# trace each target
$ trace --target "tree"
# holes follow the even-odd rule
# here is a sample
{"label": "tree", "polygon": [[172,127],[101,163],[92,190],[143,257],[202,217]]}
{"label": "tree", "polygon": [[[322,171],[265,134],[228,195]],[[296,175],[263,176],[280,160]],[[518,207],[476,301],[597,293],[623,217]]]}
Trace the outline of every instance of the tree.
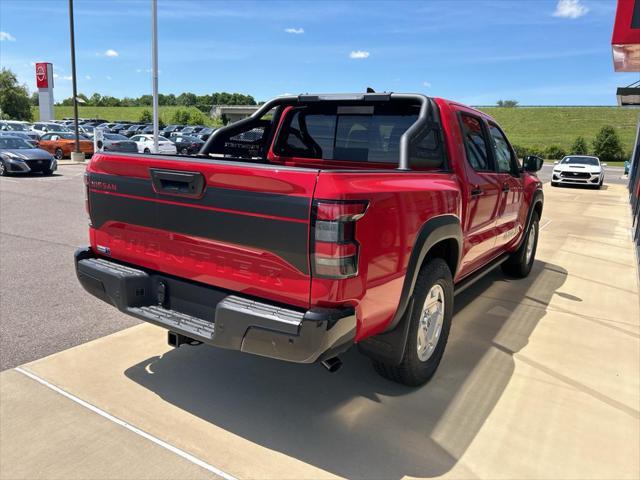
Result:
{"label": "tree", "polygon": [[175,124],[184,125],[190,124],[191,118],[190,111],[181,109],[177,109],[173,114],[171,118],[171,123]]}
{"label": "tree", "polygon": [[614,126],[607,125],[602,127],[594,139],[593,144],[594,155],[600,158],[600,160],[605,162],[610,161],[620,161],[624,159],[624,154],[620,140]]}
{"label": "tree", "polygon": [[183,106],[193,106],[195,105],[197,101],[197,96],[194,94],[189,92],[185,92],[181,94],[176,98],[176,100],[177,104]]}
{"label": "tree", "polygon": [[31,94],[30,101],[32,106],[38,106],[39,104],[39,96],[38,92],[34,92]]}
{"label": "tree", "polygon": [[497,102],[497,106],[499,107],[510,108],[514,108],[518,106],[519,102],[516,100],[498,100]]}
{"label": "tree", "polygon": [[577,155],[584,155],[588,154],[588,148],[586,140],[582,136],[578,136],[575,140],[571,148],[571,153]]}
{"label": "tree", "polygon": [[566,157],[566,151],[560,147],[556,145],[552,145],[548,147],[547,147],[545,151],[545,155],[544,156],[549,159],[557,160],[562,159],[565,155]]}
{"label": "tree", "polygon": [[3,68],[0,72],[0,116],[12,119],[28,121],[32,119],[31,103],[28,91],[26,87],[18,84],[17,76],[10,70]]}
{"label": "tree", "polygon": [[152,113],[147,109],[146,109],[144,110],[143,110],[139,118],[139,123],[144,124],[152,123],[153,121]]}

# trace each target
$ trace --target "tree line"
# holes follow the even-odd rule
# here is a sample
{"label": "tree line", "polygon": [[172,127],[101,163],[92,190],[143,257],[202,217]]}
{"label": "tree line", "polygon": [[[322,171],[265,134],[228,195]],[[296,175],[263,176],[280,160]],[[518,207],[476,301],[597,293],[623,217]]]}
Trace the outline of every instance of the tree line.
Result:
{"label": "tree line", "polygon": [[[160,106],[173,106],[196,107],[208,110],[213,105],[257,105],[256,101],[253,96],[237,93],[219,92],[215,92],[211,94],[198,95],[191,92],[184,92],[178,95],[172,94],[158,94],[158,102]],[[79,92],[78,97],[82,100],[81,105],[100,107],[129,107],[152,106],[153,102],[153,95],[142,95],[139,97],[127,97],[121,98],[95,93],[89,96]],[[58,105],[68,106],[73,105],[73,97],[62,100]],[[37,105],[37,97],[35,99]]]}

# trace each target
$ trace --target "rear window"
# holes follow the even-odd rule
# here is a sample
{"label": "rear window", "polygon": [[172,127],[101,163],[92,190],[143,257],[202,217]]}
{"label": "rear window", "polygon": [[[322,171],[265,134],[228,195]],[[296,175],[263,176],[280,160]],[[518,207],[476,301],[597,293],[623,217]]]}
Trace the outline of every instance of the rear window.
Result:
{"label": "rear window", "polygon": [[[275,151],[282,156],[341,161],[383,163],[398,164],[400,156],[399,149],[401,136],[418,118],[417,109],[407,106],[339,106],[330,111],[318,111],[305,107],[294,110],[285,120]],[[411,156],[431,160],[435,157],[440,160],[430,164],[422,162],[423,166],[438,167],[442,165],[442,153],[437,143],[435,133],[425,136],[412,151]]]}

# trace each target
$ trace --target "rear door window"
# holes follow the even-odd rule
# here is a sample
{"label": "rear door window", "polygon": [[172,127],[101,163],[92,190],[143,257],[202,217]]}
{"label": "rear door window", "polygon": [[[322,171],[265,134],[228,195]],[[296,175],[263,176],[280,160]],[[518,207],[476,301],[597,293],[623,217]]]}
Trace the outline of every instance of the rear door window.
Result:
{"label": "rear door window", "polygon": [[461,130],[463,135],[466,154],[469,163],[474,170],[479,171],[489,171],[493,172],[494,170],[489,152],[489,147],[482,121],[479,117],[465,113],[460,113]]}

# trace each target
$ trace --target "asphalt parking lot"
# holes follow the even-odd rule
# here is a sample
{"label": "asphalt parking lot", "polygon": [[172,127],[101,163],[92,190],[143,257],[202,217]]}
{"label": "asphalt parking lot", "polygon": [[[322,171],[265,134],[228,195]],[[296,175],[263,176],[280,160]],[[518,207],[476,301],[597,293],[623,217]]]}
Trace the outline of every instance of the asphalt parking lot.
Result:
{"label": "asphalt parking lot", "polygon": [[630,239],[627,195],[623,186],[611,183],[601,190],[544,187],[546,198],[538,256],[530,277],[511,281],[495,271],[458,297],[449,344],[439,371],[427,386],[413,390],[385,381],[374,374],[367,360],[352,350],[345,355],[345,367],[333,375],[316,366],[297,365],[206,347],[168,348],[165,330],[139,323],[84,293],[75,280],[72,257],[75,247],[88,243],[82,181],[83,166],[62,166],[55,177],[13,177],[0,179],[0,364],[0,478],[407,478],[636,478],[640,469],[640,315],[636,264]]}
{"label": "asphalt parking lot", "polygon": [[62,165],[54,176],[14,176],[0,179],[0,290],[2,294],[0,301],[0,336],[2,340],[0,351],[0,370],[4,370],[117,331],[137,323],[134,319],[119,314],[113,309],[86,295],[75,279],[73,253],[78,246],[88,244],[88,218],[84,209],[83,165]]}

